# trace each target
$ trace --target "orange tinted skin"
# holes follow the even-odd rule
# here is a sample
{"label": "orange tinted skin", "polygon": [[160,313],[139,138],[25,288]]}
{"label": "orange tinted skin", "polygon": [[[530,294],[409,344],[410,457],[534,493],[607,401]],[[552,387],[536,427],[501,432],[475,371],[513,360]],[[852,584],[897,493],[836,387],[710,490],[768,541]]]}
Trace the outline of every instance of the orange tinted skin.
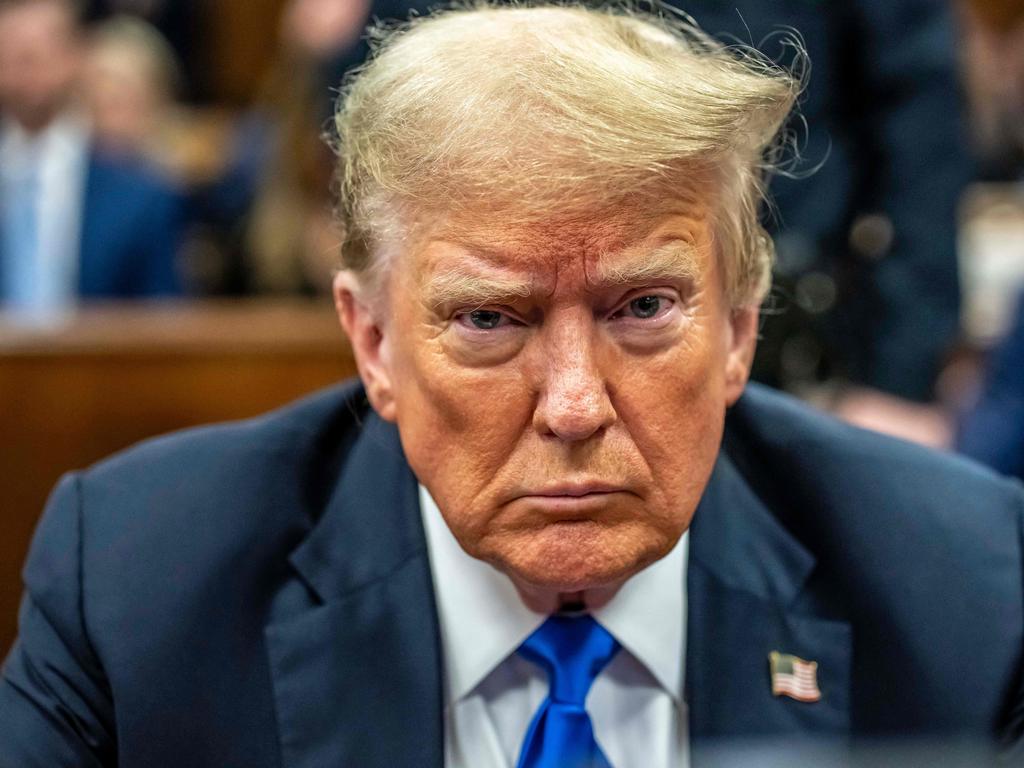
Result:
{"label": "orange tinted skin", "polygon": [[[726,407],[738,398],[746,382],[756,336],[757,308],[731,310],[724,297],[721,271],[713,249],[708,211],[694,200],[669,203],[647,220],[625,215],[616,220],[558,222],[512,231],[484,226],[447,227],[398,257],[390,273],[385,313],[357,301],[344,274],[336,283],[336,302],[373,404],[382,417],[397,423],[406,456],[464,550],[509,575],[531,606],[547,611],[568,598],[609,596],[627,578],[668,553],[689,525],[718,453]],[[435,289],[439,275],[447,285],[469,275],[515,288],[488,301],[461,301],[451,289],[439,306]],[[623,284],[605,278],[632,272],[649,254],[677,247],[679,268]]]}

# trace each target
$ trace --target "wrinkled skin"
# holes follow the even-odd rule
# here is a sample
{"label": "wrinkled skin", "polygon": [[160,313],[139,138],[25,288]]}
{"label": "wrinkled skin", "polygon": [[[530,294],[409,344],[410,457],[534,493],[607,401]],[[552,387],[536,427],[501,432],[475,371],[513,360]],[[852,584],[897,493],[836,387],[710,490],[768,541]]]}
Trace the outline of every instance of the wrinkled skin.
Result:
{"label": "wrinkled skin", "polygon": [[[634,212],[598,220],[556,220],[522,229],[447,223],[398,256],[388,275],[387,296],[376,301],[357,298],[351,275],[339,274],[335,292],[340,318],[350,337],[371,402],[382,417],[397,423],[409,464],[437,502],[451,530],[465,551],[509,575],[528,602],[543,610],[566,598],[610,593],[627,578],[668,553],[688,527],[719,450],[725,410],[744,390],[756,339],[757,307],[731,309],[724,296],[721,269],[713,248],[708,208],[696,197],[663,203],[643,218]],[[487,280],[469,292],[463,284],[466,276]],[[636,267],[654,260],[662,266],[643,275]]]}

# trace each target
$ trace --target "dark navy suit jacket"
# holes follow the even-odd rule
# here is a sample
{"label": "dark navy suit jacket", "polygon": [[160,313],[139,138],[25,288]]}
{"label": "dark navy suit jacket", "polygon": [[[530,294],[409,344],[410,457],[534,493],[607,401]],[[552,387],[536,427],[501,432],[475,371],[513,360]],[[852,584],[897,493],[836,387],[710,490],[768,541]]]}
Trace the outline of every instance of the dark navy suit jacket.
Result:
{"label": "dark navy suit jacket", "polygon": [[957,438],[957,448],[963,453],[1004,473],[1024,478],[1024,293],[1019,300],[1015,318],[1006,335],[989,357],[984,385],[979,398],[972,410],[963,417]]}
{"label": "dark navy suit jacket", "polygon": [[82,209],[77,294],[84,298],[126,298],[175,295],[181,293],[181,282],[177,270],[176,260],[185,223],[183,198],[155,174],[136,165],[105,158],[93,151],[89,158]]}
{"label": "dark navy suit jacket", "polygon": [[[396,431],[372,414],[358,385],[328,391],[260,419],[154,440],[60,482],[42,519],[28,559],[19,638],[5,664],[0,689],[0,766],[101,766],[263,768],[442,766],[443,755],[442,659],[430,567],[418,510],[416,480],[404,459]],[[783,396],[752,385],[728,417],[726,443],[691,527],[686,658],[686,692],[694,766],[716,765],[713,747],[723,739],[769,739],[793,746],[812,736],[830,741],[833,755],[852,739],[892,735],[1010,741],[1021,727],[1021,657],[1024,638],[1021,489],[976,465],[841,425]],[[768,655],[773,649],[817,661],[822,701],[806,703],[770,695]]]}

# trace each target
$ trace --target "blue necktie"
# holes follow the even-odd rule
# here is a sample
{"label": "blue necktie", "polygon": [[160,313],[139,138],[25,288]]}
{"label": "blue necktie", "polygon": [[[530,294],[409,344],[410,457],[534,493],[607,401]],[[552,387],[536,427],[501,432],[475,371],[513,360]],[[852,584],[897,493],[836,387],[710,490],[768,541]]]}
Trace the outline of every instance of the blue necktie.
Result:
{"label": "blue necktie", "polygon": [[569,617],[552,616],[519,647],[520,655],[544,668],[549,678],[549,695],[542,703],[529,726],[520,754],[517,768],[612,768],[595,740],[591,720],[585,709],[585,701],[593,681],[620,648],[618,642],[590,616]]}

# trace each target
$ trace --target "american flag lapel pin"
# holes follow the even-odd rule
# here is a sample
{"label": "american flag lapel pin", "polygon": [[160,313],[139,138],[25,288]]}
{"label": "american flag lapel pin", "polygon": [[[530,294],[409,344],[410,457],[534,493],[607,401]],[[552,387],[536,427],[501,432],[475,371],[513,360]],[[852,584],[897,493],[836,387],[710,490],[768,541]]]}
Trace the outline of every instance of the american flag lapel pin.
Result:
{"label": "american flag lapel pin", "polygon": [[817,681],[817,669],[818,665],[816,661],[806,661],[793,655],[772,651],[769,655],[772,693],[775,697],[786,696],[802,702],[818,702],[821,698],[821,693]]}

